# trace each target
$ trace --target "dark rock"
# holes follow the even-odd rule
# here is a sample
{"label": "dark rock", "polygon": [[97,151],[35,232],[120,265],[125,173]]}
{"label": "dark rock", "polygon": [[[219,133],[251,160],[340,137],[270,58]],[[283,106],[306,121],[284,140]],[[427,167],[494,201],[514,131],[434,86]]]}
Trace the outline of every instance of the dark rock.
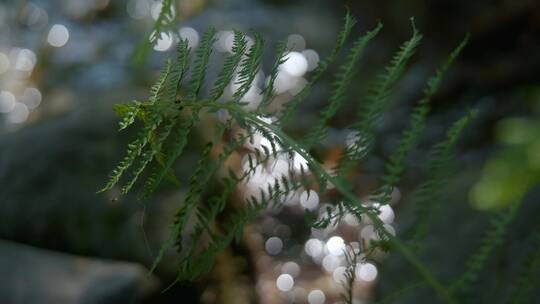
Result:
{"label": "dark rock", "polygon": [[0,266],[1,272],[0,297],[2,303],[7,304],[15,303],[19,304],[34,303],[52,304],[65,303],[97,304],[118,303],[140,303],[146,295],[157,289],[157,282],[155,278],[147,276],[147,271],[143,266],[132,263],[109,261],[93,259],[50,251],[6,241],[0,241]]}

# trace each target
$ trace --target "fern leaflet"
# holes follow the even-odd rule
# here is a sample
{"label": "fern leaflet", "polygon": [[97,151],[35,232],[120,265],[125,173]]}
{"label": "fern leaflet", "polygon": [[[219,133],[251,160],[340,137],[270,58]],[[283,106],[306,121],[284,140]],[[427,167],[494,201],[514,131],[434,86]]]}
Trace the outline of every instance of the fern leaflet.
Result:
{"label": "fern leaflet", "polygon": [[453,156],[453,149],[465,127],[473,120],[477,112],[473,110],[468,112],[468,114],[454,123],[447,132],[446,139],[433,147],[431,151],[431,160],[429,168],[429,178],[417,189],[415,198],[416,218],[415,225],[411,228],[412,234],[412,240],[415,245],[425,237],[431,224],[431,216],[436,203],[439,199],[444,189],[444,183],[447,179],[450,173],[450,163]]}
{"label": "fern leaflet", "polygon": [[431,99],[438,89],[441,81],[446,72],[460,53],[468,41],[468,37],[466,37],[451,53],[448,59],[440,66],[435,75],[428,80],[428,85],[424,91],[424,95],[412,112],[410,127],[402,133],[400,142],[396,150],[391,156],[385,167],[386,173],[382,179],[383,183],[391,189],[396,186],[405,167],[404,160],[407,155],[415,145],[420,135],[424,129],[427,116],[430,109],[430,103]]}
{"label": "fern leaflet", "polygon": [[337,43],[329,56],[320,62],[311,79],[301,92],[294,96],[292,100],[286,105],[281,114],[279,122],[280,125],[284,125],[292,118],[300,104],[309,94],[315,83],[317,83],[324,73],[337,57],[345,43],[356,21],[347,10],[344,20],[344,24],[338,35]]}
{"label": "fern leaflet", "polygon": [[357,39],[350,50],[345,62],[341,65],[339,70],[336,74],[333,86],[334,88],[329,100],[329,103],[325,109],[321,111],[320,116],[315,125],[306,136],[304,142],[304,146],[308,149],[325,137],[327,131],[326,126],[327,122],[336,114],[338,110],[345,101],[347,90],[355,74],[355,66],[369,41],[375,37],[382,28],[382,24],[379,23],[374,30],[368,32],[363,36]]}

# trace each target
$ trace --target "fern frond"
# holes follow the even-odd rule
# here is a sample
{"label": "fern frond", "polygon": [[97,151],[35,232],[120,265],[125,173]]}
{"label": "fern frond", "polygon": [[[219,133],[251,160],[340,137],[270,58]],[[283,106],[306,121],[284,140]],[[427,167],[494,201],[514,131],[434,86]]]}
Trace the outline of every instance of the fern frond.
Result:
{"label": "fern frond", "polygon": [[[205,223],[200,223],[195,231],[192,235],[192,242],[187,253],[181,261],[178,281],[183,280],[193,280],[197,278],[202,274],[210,271],[216,256],[234,241],[239,242],[241,238],[245,226],[259,216],[261,212],[272,204],[280,204],[280,200],[289,192],[280,187],[277,179],[273,185],[269,185],[267,189],[261,189],[261,197],[248,199],[246,206],[236,212],[227,220],[223,226],[223,233],[211,232],[209,234],[212,238],[207,246],[200,252],[196,253],[195,249],[201,234],[205,229]],[[233,189],[239,181],[232,178],[227,179],[229,184],[228,189]],[[299,189],[300,183],[290,181],[296,185],[290,189]],[[217,210],[211,210],[206,214],[215,215]],[[203,216],[204,222],[211,218]]]}
{"label": "fern frond", "polygon": [[218,76],[213,88],[210,93],[210,99],[215,100],[219,99],[223,95],[224,90],[230,83],[236,70],[240,63],[242,58],[245,54],[247,42],[245,38],[244,34],[238,31],[234,31],[234,40],[232,50],[233,54],[227,57],[224,62],[223,67]]}
{"label": "fern frond", "polygon": [[433,96],[437,91],[439,87],[443,77],[452,64],[465,46],[468,40],[468,35],[451,53],[448,58],[437,70],[434,76],[429,79],[423,97],[413,111],[411,117],[410,127],[403,132],[397,148],[385,165],[385,174],[382,179],[383,183],[391,189],[396,186],[405,168],[404,160],[408,153],[413,149],[417,142],[420,135],[424,130],[427,117],[430,110],[430,103]]}
{"label": "fern frond", "polygon": [[347,304],[354,304],[354,300],[353,293],[354,285],[356,278],[356,270],[358,257],[358,253],[354,247],[350,246],[344,252],[347,267],[345,273],[345,277],[346,281],[343,283],[344,291],[341,295],[342,303]]}
{"label": "fern frond", "polygon": [[345,101],[347,94],[347,90],[355,74],[355,67],[369,41],[375,37],[382,28],[382,24],[380,23],[373,30],[368,32],[363,36],[359,38],[354,42],[344,63],[340,66],[339,70],[336,74],[333,86],[333,91],[329,99],[329,103],[326,108],[321,111],[320,116],[315,125],[306,136],[304,140],[304,146],[308,149],[321,140],[326,136],[327,130],[326,125],[331,118],[336,114],[338,110]]}
{"label": "fern frond", "polygon": [[[154,120],[165,119],[166,111],[173,110],[173,116],[177,114],[176,111],[175,99],[183,79],[187,71],[189,51],[187,40],[182,40],[178,43],[177,52],[177,63],[171,72],[168,80],[158,89],[164,92],[157,94],[155,98],[160,100],[162,104],[158,106],[158,112],[151,116]],[[131,189],[148,164],[153,160],[157,153],[160,153],[163,145],[175,127],[177,122],[176,117],[168,120],[160,133],[154,132],[151,142],[152,146],[144,152],[143,152],[139,161],[138,167],[134,170],[130,181],[123,186],[121,192],[123,194],[127,194]],[[168,109],[172,105],[173,109]]]}
{"label": "fern frond", "polygon": [[[212,110],[221,109],[229,111],[232,116],[258,125],[266,129],[279,138],[289,149],[305,159],[309,168],[314,172],[315,178],[321,177],[324,182],[328,181],[335,186],[338,191],[342,194],[345,200],[347,208],[354,206],[362,210],[362,203],[357,197],[346,185],[342,178],[330,175],[297,141],[293,139],[274,123],[269,123],[261,119],[256,113],[246,112],[238,103],[232,102],[221,103],[208,101],[186,102],[185,106],[195,106],[208,108]],[[431,272],[406,245],[389,233],[384,227],[384,223],[378,218],[376,213],[365,212],[373,222],[375,227],[380,235],[387,239],[389,244],[403,255],[409,262],[413,264],[425,281],[435,289],[441,298],[445,299],[448,303],[456,303],[446,289]]]}
{"label": "fern frond", "polygon": [[[412,37],[401,46],[399,51],[394,56],[391,61],[390,65],[385,68],[385,72],[379,75],[371,87],[368,93],[365,106],[361,107],[359,114],[359,120],[350,127],[357,132],[358,136],[356,144],[347,148],[346,157],[351,160],[356,161],[362,158],[370,151],[372,143],[375,124],[390,104],[391,98],[391,94],[395,85],[405,71],[408,61],[414,54],[422,38],[422,36],[416,28],[412,20],[413,33]],[[337,171],[342,171],[352,164],[344,160]]]}
{"label": "fern frond", "polygon": [[[301,174],[291,172],[266,183],[259,193],[248,199],[247,207],[234,214],[221,230],[215,224],[216,217],[223,211],[227,201],[238,183],[249,179],[249,174],[238,176],[232,174],[222,180],[224,191],[206,200],[207,185],[231,153],[239,146],[234,137],[215,160],[211,157],[213,144],[206,147],[189,182],[189,190],[175,217],[175,222],[169,239],[161,250],[152,267],[153,271],[167,249],[178,244],[181,256],[179,278],[192,279],[210,270],[216,255],[232,242],[240,239],[245,225],[257,217],[265,207],[279,207],[281,198],[292,191],[318,183],[323,192],[327,183],[333,184],[344,200],[337,207],[339,212],[329,211],[327,222],[332,223],[346,212],[359,216],[366,215],[372,220],[378,232],[413,264],[428,284],[432,286],[443,299],[452,302],[451,295],[406,245],[390,234],[372,209],[365,207],[343,179],[329,174],[308,152],[311,146],[326,135],[326,124],[336,113],[344,101],[347,87],[353,76],[353,64],[358,60],[366,44],[380,29],[380,25],[374,30],[355,42],[348,58],[348,65],[341,68],[336,78],[330,105],[322,111],[322,121],[311,132],[307,142],[299,143],[286,134],[281,128],[294,114],[313,86],[335,59],[345,43],[355,22],[348,12],[344,25],[339,35],[337,44],[329,56],[321,62],[307,86],[283,109],[278,123],[270,123],[263,117],[259,107],[255,113],[247,112],[239,102],[252,86],[260,67],[264,43],[260,35],[256,33],[253,46],[246,51],[246,42],[242,34],[235,32],[233,54],[225,59],[225,63],[206,101],[200,95],[207,72],[215,32],[212,28],[205,34],[195,55],[186,97],[177,98],[181,78],[174,68],[159,87],[152,87],[149,101],[139,111],[145,123],[140,139],[130,145],[128,155],[134,156],[126,161],[126,169],[136,164],[132,178],[122,190],[126,192],[130,189],[149,163],[156,159],[159,166],[145,183],[143,195],[149,195],[171,171],[172,165],[182,152],[187,143],[189,132],[198,121],[203,109],[214,110],[227,110],[235,123],[252,135],[260,135],[270,143],[253,152],[257,162],[263,161],[273,155],[283,153],[298,155],[305,159],[309,168],[302,168]],[[373,89],[365,109],[361,114],[362,122],[355,124],[355,129],[373,135],[376,121],[390,104],[389,99],[393,87],[402,74],[421,37],[413,26],[413,36],[396,55],[387,69],[380,77]],[[270,76],[270,80],[263,92],[263,107],[273,98],[273,84],[279,66],[287,55],[284,43],[278,45],[278,55]],[[233,78],[239,89],[234,92],[233,102],[217,102]],[[429,84],[426,94],[433,94],[438,84],[437,80]],[[188,221],[195,223],[193,233],[187,233],[185,228]],[[138,114],[129,113],[135,118],[126,119],[125,126],[131,125]],[[178,60],[187,69],[187,47],[183,60]],[[229,128],[219,125],[218,132],[224,132]],[[250,158],[250,170],[256,167]],[[451,129],[448,136],[457,137]],[[358,152],[353,149],[352,156]]]}
{"label": "fern frond", "polygon": [[[153,133],[162,122],[162,117],[160,111],[150,110],[147,116],[147,120],[143,129],[139,133],[137,139],[128,145],[128,150],[126,155],[116,168],[111,172],[108,183],[100,190],[97,192],[102,192],[110,189],[118,183],[125,171],[129,169],[148,143]],[[161,74],[157,82],[151,87],[148,105],[149,106],[155,105],[162,97],[164,86],[171,72],[171,63],[169,59],[165,69]]]}
{"label": "fern frond", "polygon": [[233,96],[236,100],[240,100],[250,89],[260,68],[264,46],[264,41],[259,33],[254,32],[254,36],[255,42],[250,48],[248,52],[244,57],[240,64],[235,85],[238,85],[240,87],[234,92]]}
{"label": "fern frond", "polygon": [[536,224],[536,229],[534,230],[534,234],[530,237],[531,241],[531,249],[522,264],[521,270],[516,279],[513,280],[513,292],[509,300],[509,303],[514,304],[523,304],[530,303],[531,293],[540,285],[540,281],[538,278],[538,273],[540,270],[540,226]]}
{"label": "fern frond", "polygon": [[161,37],[164,28],[173,20],[174,16],[174,10],[173,6],[174,4],[172,0],[163,0],[161,10],[159,15],[155,23],[152,31],[149,37],[149,42],[153,47]]}
{"label": "fern frond", "polygon": [[[225,188],[221,194],[210,198],[207,206],[200,204],[196,210],[195,216],[190,214],[194,211],[187,206],[193,206],[193,203],[201,197],[196,195],[205,186],[209,174],[200,174],[201,170],[197,169],[189,192],[178,218],[177,223],[186,223],[190,215],[195,219],[195,227],[189,238],[190,240],[186,247],[181,247],[182,258],[180,263],[179,280],[193,280],[204,273],[210,271],[216,256],[227,246],[232,242],[240,239],[244,226],[258,216],[260,212],[272,202],[277,205],[285,195],[301,187],[301,183],[293,180],[292,176],[286,177],[290,180],[286,187],[279,178],[275,180],[273,184],[269,184],[267,188],[261,188],[261,194],[259,198],[251,197],[244,208],[233,215],[230,220],[225,223],[221,233],[212,228],[212,223],[225,206],[227,200],[235,190],[238,184],[251,178],[250,169],[239,177],[231,171],[228,177],[222,179]],[[242,137],[238,141],[234,140],[228,144],[218,158],[215,165],[198,166],[198,168],[219,168],[227,157],[240,146],[244,143],[247,137]],[[183,240],[180,234],[179,226],[175,226],[177,232],[174,234],[177,238],[176,242],[179,246]],[[205,248],[200,248],[203,235],[207,235],[209,239]],[[259,165],[253,164],[253,169]]]}
{"label": "fern frond", "polygon": [[134,54],[134,60],[137,65],[143,62],[151,48],[156,45],[157,41],[161,38],[164,33],[165,28],[169,26],[174,19],[174,2],[171,0],[163,0],[161,9],[158,17],[148,37],[145,37],[145,39],[137,48]]}
{"label": "fern frond", "polygon": [[265,203],[252,202],[246,206],[243,210],[239,211],[230,218],[224,225],[224,231],[226,231],[224,235],[216,235],[213,240],[207,248],[195,256],[193,253],[180,261],[179,273],[176,281],[189,280],[193,280],[199,277],[201,274],[208,273],[211,269],[214,263],[215,257],[219,254],[230,244],[241,235],[246,224],[252,221],[259,216],[260,212],[266,208]]}
{"label": "fern frond", "polygon": [[160,151],[163,144],[168,137],[174,127],[177,123],[173,122],[166,125],[163,131],[155,137],[155,142],[153,143],[151,148],[146,150],[141,156],[138,166],[134,170],[131,179],[122,187],[121,192],[123,194],[127,194],[131,189],[139,177],[146,167],[153,159],[156,154]]}
{"label": "fern frond", "polygon": [[158,80],[150,89],[150,93],[148,101],[148,106],[150,106],[154,105],[161,100],[161,98],[163,94],[164,88],[172,70],[172,64],[171,60],[167,60],[166,69],[161,74]]}
{"label": "fern frond", "polygon": [[190,188],[180,208],[176,213],[174,222],[169,239],[162,245],[158,255],[154,260],[153,264],[150,270],[151,273],[157,266],[167,250],[175,244],[182,244],[178,242],[178,238],[181,238],[181,233],[196,206],[197,200],[203,190],[201,187],[205,184],[198,184],[199,179],[207,179],[208,172],[210,171],[210,165],[212,164],[209,159],[211,151],[213,147],[212,143],[208,143],[205,148],[193,174],[190,179]]}
{"label": "fern frond", "polygon": [[193,211],[195,210],[206,185],[214,172],[216,168],[210,158],[210,153],[213,147],[212,143],[209,143],[204,150],[193,174],[190,178],[190,185],[189,190],[180,209],[175,216],[175,225],[173,232],[176,237],[175,242],[178,248],[178,251],[182,251],[182,236],[181,234],[184,227],[190,218]]}
{"label": "fern frond", "polygon": [[[175,244],[179,252],[183,252],[182,243],[182,232],[187,222],[192,218],[192,214],[197,210],[200,200],[209,180],[231,154],[241,143],[242,141],[232,141],[218,157],[215,161],[211,160],[211,152],[214,145],[212,143],[208,143],[205,148],[192,176],[190,178],[190,186],[181,206],[175,215],[175,219],[171,234],[167,242],[163,245],[153,263],[151,270],[155,269],[161,260],[165,252]],[[206,227],[206,223],[210,222],[214,216],[214,212],[220,211],[224,207],[225,201],[220,201],[219,207],[211,213],[207,213],[207,216],[202,216],[204,211],[197,214],[199,220],[195,232],[199,232],[201,226]],[[200,233],[195,233],[191,236],[195,243],[187,249],[188,255],[195,250],[196,241],[200,238]],[[220,139],[225,129],[223,128],[219,130],[217,137]]]}
{"label": "fern frond", "polygon": [[[146,159],[147,163],[153,158],[161,153],[166,155],[166,160],[157,159],[159,164],[147,180],[143,188],[142,197],[147,197],[157,188],[163,177],[169,174],[173,163],[181,153],[187,141],[187,137],[192,127],[196,121],[193,116],[189,116],[187,120],[179,124],[179,119],[175,116],[180,114],[182,107],[181,100],[179,106],[176,102],[176,98],[180,89],[182,81],[187,73],[189,65],[189,55],[190,51],[187,40],[181,40],[178,45],[177,50],[177,66],[174,73],[169,87],[167,96],[169,103],[173,105],[172,117],[169,118],[163,132],[159,135],[153,146],[151,151]],[[166,141],[172,138],[172,150],[165,153],[162,150]]]}
{"label": "fern frond", "polygon": [[347,12],[344,18],[344,24],[338,35],[338,39],[334,48],[328,57],[320,61],[318,66],[310,80],[302,90],[298,94],[293,97],[293,99],[286,104],[281,114],[279,121],[279,125],[284,125],[293,117],[302,101],[308,96],[312,88],[319,80],[330,65],[334,62],[347,40],[356,21],[348,11]]}
{"label": "fern frond", "polygon": [[[177,95],[183,78],[187,71],[189,50],[187,40],[181,40],[178,45],[177,50],[177,64],[171,73],[169,79],[163,87],[163,102],[167,107],[167,104],[176,107],[175,100]],[[122,188],[121,193],[126,195],[131,189],[149,163],[153,160],[157,153],[161,152],[163,145],[177,124],[177,118],[169,118],[166,123],[163,129],[160,133],[154,135],[151,147],[144,152],[141,156],[138,167],[133,171],[133,175],[130,181]],[[164,116],[168,109],[164,108],[162,113],[157,114]],[[172,115],[176,114],[174,110]]]}
{"label": "fern frond", "polygon": [[211,26],[204,34],[199,46],[194,55],[193,66],[193,72],[192,72],[187,95],[187,99],[193,100],[196,99],[199,94],[199,92],[204,83],[205,78],[209,60],[213,49],[213,45],[215,40],[215,29]]}
{"label": "fern frond", "polygon": [[188,136],[195,123],[198,121],[197,113],[190,113],[187,118],[171,131],[170,139],[171,143],[171,147],[164,153],[165,157],[164,164],[156,169],[146,181],[143,188],[142,198],[146,198],[155,191],[163,179],[168,173],[176,160],[182,153],[187,143]]}
{"label": "fern frond", "polygon": [[450,289],[455,293],[460,294],[465,294],[472,288],[485,264],[495,249],[502,245],[508,226],[515,216],[521,205],[521,202],[516,202],[509,207],[495,215],[485,235],[482,239],[479,246],[476,250],[467,260],[464,272],[455,280]]}
{"label": "fern frond", "polygon": [[452,125],[447,132],[445,140],[435,145],[430,152],[431,161],[429,167],[429,178],[423,183],[419,187],[416,192],[415,199],[416,219],[415,225],[411,228],[412,234],[412,240],[415,245],[425,237],[431,225],[431,219],[435,206],[434,204],[439,200],[445,188],[445,183],[451,172],[450,167],[451,161],[453,157],[453,149],[466,126],[470,124],[475,117],[477,112],[471,109],[467,114]]}
{"label": "fern frond", "polygon": [[119,132],[125,129],[134,123],[137,117],[142,111],[142,103],[135,100],[130,103],[124,104],[115,104],[114,108],[118,116],[122,118],[119,124]]}
{"label": "fern frond", "polygon": [[268,78],[269,80],[262,93],[264,98],[258,107],[258,111],[269,104],[272,100],[274,96],[274,87],[275,81],[278,75],[279,70],[279,66],[283,64],[286,60],[286,57],[288,53],[286,41],[279,41],[276,46],[276,59],[273,66]]}
{"label": "fern frond", "polygon": [[169,93],[168,98],[174,100],[180,89],[181,83],[185,76],[188,70],[189,62],[189,57],[191,49],[189,47],[188,41],[181,38],[177,46],[177,58],[176,56],[177,65],[173,79],[173,84],[176,83],[176,87],[171,86],[171,90]]}

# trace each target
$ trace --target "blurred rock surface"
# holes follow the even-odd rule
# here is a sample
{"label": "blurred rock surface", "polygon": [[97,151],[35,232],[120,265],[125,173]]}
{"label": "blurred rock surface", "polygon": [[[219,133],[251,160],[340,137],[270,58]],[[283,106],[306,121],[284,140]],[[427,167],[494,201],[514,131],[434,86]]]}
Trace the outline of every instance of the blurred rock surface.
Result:
{"label": "blurred rock surface", "polygon": [[125,303],[140,303],[146,295],[157,289],[157,283],[154,278],[146,276],[147,271],[143,266],[132,263],[98,260],[40,249],[7,241],[0,241],[0,268],[2,273],[0,287],[0,298],[3,304],[15,303],[20,304],[40,303],[45,304],[71,303],[92,304]]}

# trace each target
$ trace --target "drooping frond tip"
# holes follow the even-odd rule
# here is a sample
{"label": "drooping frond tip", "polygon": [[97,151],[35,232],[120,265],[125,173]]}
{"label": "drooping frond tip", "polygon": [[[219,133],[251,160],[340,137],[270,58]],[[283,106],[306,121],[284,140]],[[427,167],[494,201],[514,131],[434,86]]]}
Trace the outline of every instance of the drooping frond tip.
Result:
{"label": "drooping frond tip", "polygon": [[161,3],[161,9],[157,19],[152,28],[149,35],[142,41],[136,49],[133,55],[133,60],[136,65],[141,65],[145,60],[148,54],[151,49],[163,35],[167,35],[164,31],[167,26],[173,21],[175,17],[174,4],[173,0],[163,0]]}
{"label": "drooping frond tip", "polygon": [[465,294],[472,289],[474,284],[478,278],[487,261],[495,249],[503,243],[505,234],[510,223],[516,215],[522,203],[518,201],[514,203],[506,209],[494,215],[488,228],[484,236],[481,240],[480,245],[472,255],[467,259],[466,268],[462,274],[455,280],[451,287],[454,293]]}
{"label": "drooping frond tip", "polygon": [[428,79],[423,98],[418,103],[415,107],[410,117],[410,127],[402,132],[401,139],[395,152],[391,155],[389,160],[385,165],[385,175],[382,180],[386,186],[390,189],[397,185],[405,166],[404,162],[407,155],[414,147],[424,129],[426,120],[430,109],[430,104],[432,96],[437,92],[443,77],[467,43],[468,35],[451,53],[436,71],[435,75]]}
{"label": "drooping frond tip", "polygon": [[347,92],[355,74],[356,68],[356,64],[361,57],[367,45],[379,32],[382,28],[382,24],[380,22],[375,28],[359,38],[354,42],[344,62],[340,67],[335,76],[335,79],[333,83],[333,90],[330,97],[328,105],[321,111],[320,119],[316,123],[316,124],[308,134],[304,140],[305,146],[308,149],[321,140],[326,134],[326,123],[336,114],[338,110],[344,103],[347,96]]}
{"label": "drooping frond tip", "polygon": [[357,135],[354,144],[348,146],[346,152],[339,162],[336,168],[337,172],[345,173],[353,167],[356,162],[364,157],[370,152],[374,138],[374,130],[376,123],[391,104],[391,94],[397,82],[403,74],[410,58],[413,56],[422,38],[422,36],[414,26],[413,29],[413,34],[411,38],[402,44],[400,48],[393,57],[390,63],[371,85],[364,103],[359,109],[358,118],[349,128],[355,131]]}
{"label": "drooping frond tip", "polygon": [[447,131],[445,140],[437,144],[431,149],[430,154],[431,158],[429,168],[429,178],[419,186],[416,192],[416,221],[414,225],[411,229],[413,242],[416,244],[425,237],[431,225],[435,203],[438,202],[445,189],[444,184],[451,172],[450,164],[453,157],[453,149],[463,133],[464,129],[473,121],[477,114],[477,110],[469,110],[466,115],[454,123]]}
{"label": "drooping frond tip", "polygon": [[[100,190],[97,192],[103,192],[110,189],[117,184],[123,175],[134,163],[143,152],[153,133],[161,123],[162,118],[159,112],[153,109],[148,112],[143,129],[138,134],[137,139],[128,145],[128,149],[126,155],[116,168],[111,172],[108,183]],[[151,88],[148,103],[149,106],[155,105],[160,100],[166,82],[171,72],[171,64],[170,60],[167,60],[166,68],[163,70],[158,80]]]}

